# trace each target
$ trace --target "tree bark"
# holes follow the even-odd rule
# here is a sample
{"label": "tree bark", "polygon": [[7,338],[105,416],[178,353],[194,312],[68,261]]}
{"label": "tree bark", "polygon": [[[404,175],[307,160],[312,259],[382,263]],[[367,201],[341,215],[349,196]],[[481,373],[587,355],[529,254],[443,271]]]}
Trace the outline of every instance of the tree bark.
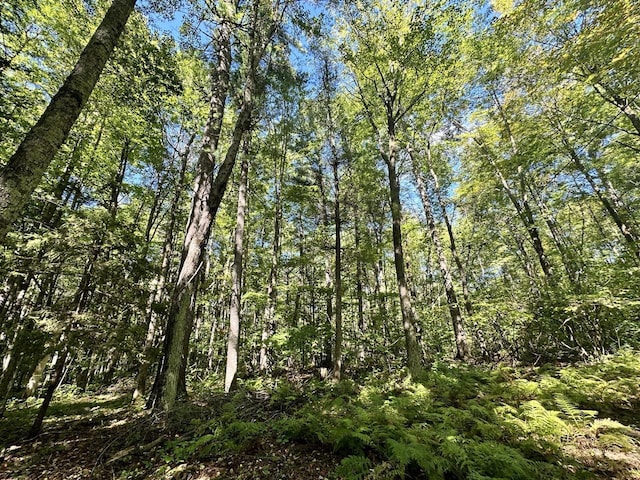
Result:
{"label": "tree bark", "polygon": [[[427,91],[424,90],[413,97],[408,104],[402,107],[399,96],[399,75],[392,80],[385,78],[380,66],[376,64],[381,85],[374,81],[376,97],[382,100],[385,121],[384,130],[386,134],[387,148],[383,148],[382,137],[378,137],[378,151],[387,168],[389,187],[389,196],[392,219],[392,234],[394,253],[394,261],[400,305],[407,357],[407,368],[412,375],[418,375],[422,368],[422,354],[417,337],[417,321],[412,303],[411,291],[408,286],[403,248],[402,219],[402,207],[400,199],[400,185],[397,171],[398,149],[396,129],[399,122],[420,100]],[[378,126],[370,105],[358,84],[361,101],[373,133],[379,135],[383,128]]]}
{"label": "tree bark", "polygon": [[[322,235],[323,248],[326,253],[324,257],[324,271],[325,279],[324,283],[326,300],[326,323],[330,331],[334,315],[333,306],[333,298],[335,289],[331,266],[331,255],[327,252],[331,249],[328,237],[328,231],[330,226],[327,199],[327,194],[324,179],[324,171],[322,158],[318,158],[316,177],[316,181],[319,191],[321,210],[320,208],[321,223],[323,228]],[[323,363],[327,367],[332,364],[332,349],[330,337],[327,337],[324,344]]]}
{"label": "tree bark", "polygon": [[453,280],[437,228],[430,199],[425,185],[420,172],[410,149],[409,154],[416,183],[423,206],[431,238],[435,248],[439,261],[440,270],[442,275],[450,315],[452,322],[456,347],[456,359],[464,360],[468,357],[469,351],[467,342],[467,338],[462,315],[453,284]]}
{"label": "tree bark", "polygon": [[241,302],[243,275],[243,251],[244,235],[247,207],[248,174],[249,168],[248,149],[245,144],[245,151],[243,155],[241,166],[241,175],[238,193],[236,224],[234,236],[234,261],[231,274],[232,280],[232,291],[231,295],[229,328],[225,377],[225,393],[229,393],[235,383],[238,366],[238,353],[241,317]]}
{"label": "tree bark", "polygon": [[451,253],[459,275],[464,299],[465,312],[469,316],[473,314],[473,307],[468,286],[468,281],[466,269],[459,254],[452,225],[441,193],[438,177],[433,167],[430,151],[428,151],[428,158],[430,175],[433,181],[435,196],[439,206],[442,217],[446,227],[449,240],[449,245]]}
{"label": "tree bark", "polygon": [[[217,66],[212,72],[212,86],[208,121],[204,131],[203,144],[198,159],[194,191],[189,218],[184,239],[178,277],[174,286],[167,323],[163,353],[151,395],[148,400],[148,406],[156,408],[162,407],[166,412],[172,408],[177,396],[180,372],[183,364],[186,360],[183,356],[184,343],[188,343],[199,274],[215,213],[213,207],[217,210],[213,197],[214,182],[213,175],[229,85],[231,62],[231,27],[228,21],[223,20],[215,33],[215,40],[217,51]],[[227,179],[220,178],[226,188]]]}
{"label": "tree bark", "polygon": [[407,354],[407,367],[412,374],[417,374],[421,368],[421,353],[417,340],[416,324],[411,295],[407,282],[405,268],[405,260],[402,242],[402,212],[400,198],[400,186],[396,170],[397,148],[394,132],[389,131],[389,152],[385,159],[387,166],[390,191],[390,199],[392,218],[392,234],[394,250],[394,260],[403,324],[403,329],[405,337],[405,346]]}
{"label": "tree bark", "polygon": [[581,275],[584,269],[584,265],[576,251],[574,246],[564,234],[555,219],[554,215],[545,204],[536,188],[528,182],[526,187],[534,200],[543,218],[549,229],[552,238],[559,252],[570,283],[576,293],[580,293],[582,289],[581,281]]}
{"label": "tree bark", "polygon": [[27,383],[24,394],[24,399],[34,396],[39,388],[41,383],[43,374],[49,361],[51,358],[51,354],[52,353],[48,352],[39,360],[34,369]]}
{"label": "tree bark", "polygon": [[339,159],[334,142],[330,140],[332,153],[332,164],[334,191],[334,197],[335,253],[334,278],[335,280],[335,339],[333,359],[333,366],[332,377],[337,381],[341,380],[342,374],[342,344],[343,340],[342,311],[342,282],[341,227],[340,192],[339,167]]}
{"label": "tree bark", "polygon": [[52,399],[55,391],[62,379],[66,360],[68,356],[68,347],[61,344],[63,352],[59,354],[55,365],[52,377],[48,386],[44,397],[33,424],[27,435],[27,439],[33,439],[40,433],[45,416]]}
{"label": "tree bark", "polygon": [[171,203],[168,223],[166,228],[165,239],[163,244],[161,269],[150,296],[147,311],[147,330],[140,363],[136,380],[136,387],[133,394],[132,401],[146,394],[147,382],[152,359],[152,354],[159,316],[154,309],[165,297],[166,283],[169,273],[174,252],[174,237],[178,210],[183,188],[191,145],[195,137],[195,133],[190,138],[181,157],[181,166],[178,180]]}
{"label": "tree bark", "polygon": [[[631,101],[618,95],[615,91],[603,83],[599,82],[595,82],[593,86],[596,91],[604,100],[618,108],[620,112],[626,116],[636,131],[636,135],[640,135],[640,115],[637,110],[632,106],[635,99]],[[585,76],[589,76],[588,72]]]}
{"label": "tree bark", "polygon": [[133,10],[136,0],[114,0],[101,23],[81,54],[77,63],[36,124],[28,133],[12,157],[0,173],[0,241],[2,243],[12,223],[18,218],[53,158],[65,140],[87,101],[99,78],[106,63],[112,53],[130,15]]}
{"label": "tree bark", "polygon": [[596,182],[594,177],[587,168],[580,157],[576,152],[569,144],[567,140],[563,136],[563,142],[566,150],[578,171],[583,175],[600,201],[615,223],[626,242],[634,257],[636,263],[639,263],[640,255],[640,234],[636,232],[630,220],[626,218],[615,206],[615,199],[609,191],[605,188],[601,188]]}
{"label": "tree bark", "polygon": [[363,283],[364,271],[362,257],[361,246],[360,215],[357,206],[354,210],[354,239],[356,259],[356,285],[357,307],[358,328],[361,336],[359,358],[360,361],[364,360],[366,355],[365,340],[364,336],[365,336],[366,327],[364,313],[364,288]]}
{"label": "tree bark", "polygon": [[[172,298],[162,359],[152,394],[148,402],[149,407],[162,409],[167,412],[172,409],[177,397],[180,380],[180,372],[183,371],[186,359],[185,352],[189,339],[197,289],[198,274],[202,266],[212,225],[223,197],[236,160],[242,138],[249,129],[253,110],[256,76],[260,56],[264,50],[255,45],[252,37],[250,47],[248,71],[246,76],[241,105],[233,130],[230,145],[212,183],[213,157],[212,152],[218,148],[216,129],[210,120],[207,131],[212,133],[204,145],[214,145],[215,149],[204,148],[200,155],[198,179],[183,247],[181,263]],[[220,63],[228,78],[230,63],[230,49],[225,48]],[[217,124],[222,121],[214,114],[209,117]],[[254,37],[256,24],[252,30]],[[212,107],[217,102],[212,101]]]}
{"label": "tree bark", "polygon": [[474,141],[478,144],[485,153],[499,180],[502,186],[504,191],[514,207],[518,216],[522,222],[526,229],[532,244],[545,278],[548,281],[553,282],[553,270],[551,265],[548,260],[532,211],[526,199],[520,200],[510,185],[495,161],[495,155],[484,142],[481,138],[474,137]]}
{"label": "tree bark", "polygon": [[[264,374],[268,370],[270,361],[269,356],[268,340],[274,331],[274,326],[275,312],[277,304],[277,283],[280,260],[280,253],[282,210],[281,187],[284,164],[279,167],[277,158],[275,162],[275,212],[273,242],[271,264],[267,289],[267,296],[268,298],[262,321],[261,344],[259,356],[259,371]],[[286,157],[286,151],[282,153]]]}

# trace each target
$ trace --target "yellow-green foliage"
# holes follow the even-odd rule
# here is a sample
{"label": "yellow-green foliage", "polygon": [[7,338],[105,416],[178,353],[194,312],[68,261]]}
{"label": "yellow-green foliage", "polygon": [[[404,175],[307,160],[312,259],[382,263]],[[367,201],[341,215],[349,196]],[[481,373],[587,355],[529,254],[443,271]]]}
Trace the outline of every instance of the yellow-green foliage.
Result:
{"label": "yellow-green foliage", "polygon": [[599,412],[619,410],[622,415],[633,415],[638,402],[639,361],[630,351],[618,355],[593,364],[561,368],[523,369],[504,367],[488,370],[457,365],[437,365],[418,381],[399,376],[376,376],[334,384],[315,381],[303,389],[274,387],[270,404],[281,414],[261,422],[233,417],[242,413],[243,394],[238,394],[223,410],[221,417],[211,421],[199,432],[201,438],[176,446],[176,456],[202,455],[214,451],[236,452],[251,447],[259,437],[267,435],[282,443],[299,442],[329,446],[342,459],[335,478],[362,480],[406,478],[456,479],[541,479],[584,478],[584,466],[568,454],[567,446],[576,441],[574,450],[580,450],[587,441],[593,451],[606,450],[628,452],[637,448],[638,433],[621,421],[599,417]]}
{"label": "yellow-green foliage", "polygon": [[640,355],[630,350],[623,350],[617,354],[609,357],[604,361],[580,367],[568,367],[561,370],[559,381],[565,390],[570,390],[580,397],[581,403],[603,403],[609,408],[630,408],[640,402],[640,385],[638,381],[640,374]]}

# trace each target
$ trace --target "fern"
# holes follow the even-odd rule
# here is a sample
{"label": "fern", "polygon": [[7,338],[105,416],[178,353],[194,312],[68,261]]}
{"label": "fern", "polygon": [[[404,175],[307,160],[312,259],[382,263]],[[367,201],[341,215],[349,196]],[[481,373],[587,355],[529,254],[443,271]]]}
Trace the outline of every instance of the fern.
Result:
{"label": "fern", "polygon": [[517,480],[529,480],[536,477],[533,463],[523,457],[519,451],[513,448],[494,442],[482,442],[480,443],[471,443],[469,450],[469,456],[472,464],[470,478],[487,478]]}
{"label": "fern", "polygon": [[554,398],[555,402],[565,416],[572,420],[575,425],[583,423],[585,419],[595,417],[599,412],[592,410],[584,410],[580,409],[563,394],[561,393],[555,393]]}
{"label": "fern", "polygon": [[427,478],[436,477],[440,477],[448,465],[447,461],[437,455],[427,446],[411,439],[412,435],[407,435],[409,442],[400,442],[393,439],[388,439],[388,444],[390,448],[390,455],[389,460],[397,464],[406,470],[411,464],[415,464],[421,468]]}
{"label": "fern", "polygon": [[608,418],[594,420],[590,428],[590,430],[593,434],[598,435],[605,432],[616,431],[626,433],[630,433],[634,430],[629,427],[618,422]]}
{"label": "fern", "polygon": [[354,456],[345,457],[335,471],[335,475],[340,478],[346,480],[361,480],[366,478],[373,466],[370,459],[361,455]]}
{"label": "fern", "polygon": [[530,433],[538,434],[544,437],[550,437],[556,439],[570,431],[569,427],[563,420],[558,417],[559,412],[547,410],[541,403],[536,400],[532,400],[523,404],[521,408],[522,415],[524,418],[527,426]]}
{"label": "fern", "polygon": [[448,470],[454,469],[459,475],[464,477],[470,468],[470,461],[465,447],[463,438],[459,436],[450,436],[452,435],[440,439],[439,451],[444,458],[448,460],[449,463]]}
{"label": "fern", "polygon": [[628,437],[623,434],[614,432],[615,433],[607,433],[602,435],[598,437],[598,444],[604,449],[609,449],[615,447],[621,450],[626,451],[630,451],[634,449],[634,444]]}
{"label": "fern", "polygon": [[169,443],[168,447],[171,453],[165,455],[165,461],[169,462],[174,461],[185,461],[194,458],[200,458],[208,456],[217,438],[215,434],[207,434],[191,440],[182,441],[175,443]]}

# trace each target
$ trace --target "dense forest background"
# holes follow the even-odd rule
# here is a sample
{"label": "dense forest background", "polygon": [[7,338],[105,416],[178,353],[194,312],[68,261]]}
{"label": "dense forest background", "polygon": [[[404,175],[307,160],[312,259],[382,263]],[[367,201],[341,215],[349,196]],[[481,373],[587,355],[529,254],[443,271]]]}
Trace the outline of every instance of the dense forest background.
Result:
{"label": "dense forest background", "polygon": [[[3,362],[0,389],[0,430],[10,431],[9,415],[28,405],[30,429],[13,434],[37,437],[54,398],[85,398],[117,388],[134,406],[171,419],[184,418],[185,399],[208,398],[227,406],[224,435],[201,419],[192,441],[166,447],[178,461],[219,450],[224,439],[242,446],[269,435],[333,448],[339,478],[559,478],[589,470],[606,478],[638,478],[638,363],[635,352],[640,342],[640,83],[640,8],[634,0],[411,1],[385,0],[298,2],[291,0],[148,1],[118,0],[4,0],[0,8],[0,354]],[[556,449],[569,428],[593,428],[610,436],[606,445],[637,456],[605,466],[564,467]],[[291,413],[276,426],[241,416],[263,393],[270,408]],[[90,39],[99,24],[107,36],[92,54]],[[523,422],[520,434],[506,428],[506,417]],[[545,442],[523,447],[518,441],[539,435]],[[316,419],[328,411],[352,423]],[[541,381],[538,367],[559,369]],[[476,431],[474,420],[496,428]],[[384,435],[369,425],[387,425]]]}

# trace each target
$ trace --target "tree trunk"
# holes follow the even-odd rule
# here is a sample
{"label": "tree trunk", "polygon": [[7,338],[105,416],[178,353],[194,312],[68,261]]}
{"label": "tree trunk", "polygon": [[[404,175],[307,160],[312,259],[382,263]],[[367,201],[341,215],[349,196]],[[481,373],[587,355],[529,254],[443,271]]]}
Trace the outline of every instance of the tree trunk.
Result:
{"label": "tree trunk", "polygon": [[12,223],[18,218],[53,158],[66,139],[99,78],[106,63],[111,55],[137,0],[114,0],[101,23],[81,54],[75,67],[36,124],[29,132],[7,164],[0,173],[0,241],[2,243]]}
{"label": "tree trunk", "polygon": [[[322,229],[322,246],[326,253],[324,257],[324,271],[325,279],[324,283],[326,299],[326,323],[330,331],[334,313],[333,308],[334,284],[331,266],[331,257],[328,252],[331,247],[328,240],[329,218],[327,202],[327,194],[324,182],[324,178],[323,163],[320,157],[318,161],[316,175],[316,181],[319,191],[321,209],[320,210]],[[322,363],[327,367],[332,364],[332,352],[331,339],[327,336],[323,346],[324,350],[323,354],[324,356]]]}
{"label": "tree trunk", "polygon": [[418,374],[421,368],[421,354],[417,339],[416,324],[410,291],[407,284],[405,269],[405,260],[402,242],[402,212],[400,198],[400,186],[396,170],[397,148],[394,132],[389,131],[389,154],[384,158],[387,165],[390,191],[390,199],[392,218],[392,234],[394,250],[394,260],[405,339],[405,346],[407,354],[407,367],[412,374]]}
{"label": "tree trunk", "polygon": [[172,408],[178,393],[179,376],[182,364],[186,361],[183,357],[183,344],[188,342],[197,286],[196,285],[211,227],[215,214],[213,210],[213,172],[215,168],[215,159],[218,148],[224,113],[224,107],[228,93],[231,62],[231,27],[228,21],[222,21],[215,33],[215,42],[217,50],[217,66],[212,73],[212,85],[209,115],[203,138],[203,144],[198,160],[193,198],[182,251],[182,256],[178,276],[173,291],[166,329],[164,348],[152,393],[148,400],[148,406],[168,410]]}
{"label": "tree trunk", "polygon": [[46,353],[39,361],[35,367],[29,379],[23,396],[25,399],[34,396],[37,392],[40,386],[42,379],[43,374],[51,358],[51,353]]}
{"label": "tree trunk", "polygon": [[[242,104],[235,123],[229,148],[213,182],[211,182],[213,156],[206,147],[200,154],[198,179],[183,247],[181,263],[172,298],[165,339],[163,358],[160,365],[153,393],[148,402],[148,406],[169,411],[175,403],[178,391],[180,372],[183,371],[186,359],[184,353],[189,340],[193,310],[196,298],[198,273],[202,266],[213,222],[223,197],[236,160],[242,137],[249,130],[254,101],[255,79],[259,58],[256,58],[255,47],[252,43],[249,58],[249,65],[242,98]],[[228,77],[230,62],[230,50],[227,55],[220,55],[226,59],[221,62]],[[209,146],[214,143],[217,150],[217,139],[215,135],[208,138],[205,144]],[[207,131],[212,132],[214,128],[210,121]],[[210,118],[217,121],[214,114]]]}
{"label": "tree trunk", "polygon": [[430,199],[420,172],[411,152],[409,151],[414,175],[419,194],[423,205],[430,234],[433,243],[439,260],[439,264],[447,299],[448,307],[452,322],[456,347],[456,359],[463,360],[467,358],[469,352],[462,315],[458,302],[453,283],[452,277],[435,221]]}
{"label": "tree trunk", "polygon": [[334,189],[334,193],[335,255],[334,277],[335,279],[335,340],[333,360],[333,368],[332,375],[334,379],[340,381],[342,374],[342,344],[343,340],[342,325],[342,280],[341,229],[340,191],[339,170],[339,158],[334,144],[331,140],[333,158],[332,165]]}
{"label": "tree trunk", "polygon": [[581,172],[604,207],[611,217],[621,233],[632,253],[637,264],[640,257],[640,236],[633,227],[630,221],[626,219],[622,213],[616,208],[611,194],[601,188],[596,182],[593,176],[586,167],[579,156],[574,149],[570,147],[567,141],[563,138],[564,145],[569,155],[577,169]]}
{"label": "tree trunk", "polygon": [[[55,391],[62,379],[64,370],[64,366],[68,355],[68,348],[61,343],[61,348],[63,348],[63,352],[59,354],[53,370],[53,374],[38,412],[33,424],[27,435],[27,439],[33,439],[40,433],[45,416]],[[64,341],[63,337],[60,342]]]}
{"label": "tree trunk", "polygon": [[248,175],[249,167],[249,152],[246,144],[241,165],[241,175],[238,194],[236,225],[234,236],[234,261],[231,274],[232,280],[232,290],[230,306],[230,314],[225,377],[225,393],[229,393],[235,383],[238,366],[238,352],[241,317],[240,318],[243,275],[243,245],[247,206]]}
{"label": "tree trunk", "polygon": [[549,229],[552,238],[559,252],[570,283],[572,285],[575,292],[580,293],[582,289],[581,281],[581,274],[584,270],[584,266],[575,248],[563,233],[555,219],[554,214],[548,209],[536,188],[529,183],[525,186],[534,200],[543,218]]}
{"label": "tree trunk", "polygon": [[130,138],[124,138],[124,144],[121,151],[120,160],[118,170],[115,174],[111,185],[110,200],[108,208],[112,218],[115,220],[117,213],[119,197],[122,189],[122,185],[125,175],[131,151]]}
{"label": "tree trunk", "polygon": [[[525,187],[526,181],[524,171],[520,165],[518,168],[518,176],[521,187],[521,199],[518,199],[499,169],[495,159],[491,158],[491,162],[499,177],[507,194],[511,200],[519,215],[528,231],[530,238],[537,255],[545,277],[552,285],[556,282],[551,265],[548,260],[542,243],[533,213],[527,198],[527,192]],[[513,157],[517,157],[518,153],[518,147],[508,119],[496,92],[492,91],[493,98],[500,115],[511,146],[511,152]]]}
{"label": "tree trunk", "polygon": [[[267,291],[268,302],[264,313],[262,322],[261,343],[259,358],[259,371],[265,374],[269,366],[269,351],[267,343],[269,338],[274,333],[274,325],[275,313],[277,302],[277,282],[280,259],[281,225],[282,219],[282,205],[281,192],[282,178],[284,166],[284,157],[279,169],[278,166],[278,160],[275,161],[275,207],[274,230],[271,265],[269,276]],[[282,155],[286,157],[286,150]]]}
{"label": "tree trunk", "polygon": [[154,309],[165,297],[165,288],[171,265],[171,261],[174,254],[174,237],[178,210],[181,199],[191,145],[196,136],[192,135],[181,157],[181,166],[178,180],[171,203],[168,223],[163,244],[161,269],[150,297],[147,309],[147,331],[136,381],[136,386],[132,398],[132,402],[146,393],[147,382],[152,360],[152,355],[159,316]]}
{"label": "tree trunk", "polygon": [[470,316],[473,312],[473,308],[468,287],[467,274],[466,270],[458,252],[452,225],[449,219],[448,213],[440,191],[440,187],[438,178],[432,164],[430,151],[428,151],[428,157],[430,173],[432,179],[434,183],[434,193],[439,206],[442,217],[446,227],[449,240],[450,250],[459,275],[464,299],[464,303],[466,314]]}
{"label": "tree trunk", "polygon": [[[603,83],[597,82],[592,85],[596,91],[604,100],[618,108],[622,114],[624,114],[630,122],[639,136],[640,134],[640,115],[637,110],[633,108],[633,102],[638,98],[636,97],[630,101],[631,100],[619,96],[615,91]],[[594,72],[590,71],[587,75],[587,76]]]}
{"label": "tree trunk", "polygon": [[362,259],[361,245],[360,218],[358,207],[354,208],[354,237],[356,260],[356,285],[357,307],[358,328],[361,336],[359,359],[362,362],[365,358],[366,352],[364,335],[366,328],[364,314],[364,290],[363,283],[364,271]]}
{"label": "tree trunk", "polygon": [[547,258],[532,211],[526,199],[521,202],[504,176],[496,163],[494,154],[484,142],[481,138],[474,137],[474,141],[480,146],[485,153],[498,179],[499,179],[504,191],[514,207],[518,216],[522,222],[526,229],[537,256],[540,265],[546,280],[552,282],[554,281],[552,268]]}

